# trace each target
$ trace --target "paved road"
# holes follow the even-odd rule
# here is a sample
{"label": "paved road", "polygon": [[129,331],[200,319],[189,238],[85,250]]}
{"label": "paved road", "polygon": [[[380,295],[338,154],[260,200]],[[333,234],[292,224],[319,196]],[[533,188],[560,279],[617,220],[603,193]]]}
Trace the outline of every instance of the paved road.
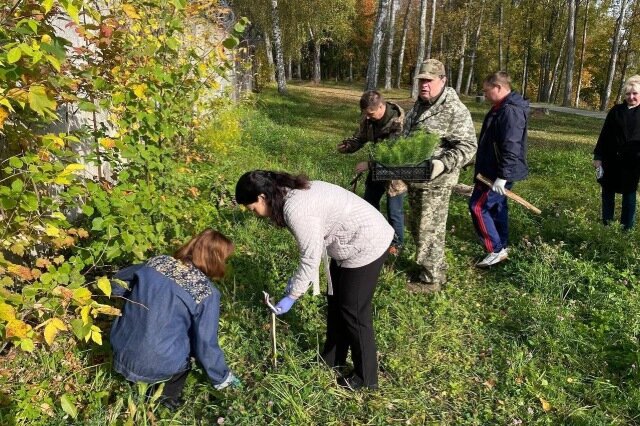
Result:
{"label": "paved road", "polygon": [[551,111],[572,114],[585,116],[595,118],[605,119],[607,112],[596,111],[580,109],[576,108],[564,107],[551,104],[541,103],[530,103],[531,108],[546,108]]}

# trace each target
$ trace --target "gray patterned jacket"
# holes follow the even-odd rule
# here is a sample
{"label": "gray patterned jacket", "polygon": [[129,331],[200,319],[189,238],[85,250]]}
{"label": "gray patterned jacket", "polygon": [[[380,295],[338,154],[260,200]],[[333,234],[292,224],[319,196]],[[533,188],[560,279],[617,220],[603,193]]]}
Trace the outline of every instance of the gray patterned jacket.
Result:
{"label": "gray patterned jacket", "polygon": [[451,173],[471,162],[477,150],[477,140],[473,123],[470,112],[460,100],[454,89],[450,87],[446,87],[441,95],[433,105],[429,105],[423,101],[418,100],[406,116],[404,127],[404,135],[406,136],[417,130],[423,130],[437,135],[441,138],[441,142],[434,152],[432,158],[440,160],[444,163],[446,173]]}
{"label": "gray patterned jacket", "polygon": [[394,232],[382,214],[361,198],[341,187],[323,181],[312,181],[309,190],[291,190],[286,197],[284,207],[284,216],[288,227],[296,239],[300,253],[300,263],[289,284],[289,294],[296,299],[304,294],[312,283],[317,284],[319,280],[319,269],[325,246],[329,256],[344,268],[354,268],[367,265],[382,256],[390,245]]}

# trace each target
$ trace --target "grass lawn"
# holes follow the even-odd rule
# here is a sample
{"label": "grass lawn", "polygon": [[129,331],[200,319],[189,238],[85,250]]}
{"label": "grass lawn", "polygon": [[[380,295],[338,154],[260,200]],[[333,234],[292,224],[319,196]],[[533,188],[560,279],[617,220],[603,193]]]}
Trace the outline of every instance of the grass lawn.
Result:
{"label": "grass lawn", "polygon": [[[142,401],[143,390],[127,382],[111,370],[108,342],[102,348],[62,346],[55,352],[36,351],[32,356],[11,350],[1,355],[0,367],[0,424],[54,424],[289,425],[492,424],[511,425],[524,424],[627,425],[640,423],[640,300],[638,293],[640,230],[623,233],[616,227],[605,228],[599,223],[600,193],[591,165],[591,153],[603,120],[552,113],[531,118],[529,129],[529,178],[513,189],[544,212],[538,217],[511,202],[511,260],[485,272],[472,267],[484,254],[474,234],[465,198],[453,194],[450,206],[446,252],[450,278],[444,290],[434,295],[412,295],[405,290],[405,270],[411,265],[413,250],[411,242],[396,263],[385,266],[374,301],[380,368],[380,391],[350,394],[335,386],[335,376],[316,361],[324,330],[324,299],[309,294],[277,322],[280,368],[271,367],[268,312],[260,302],[262,289],[278,296],[297,264],[297,249],[290,233],[273,227],[237,208],[223,207],[213,226],[230,235],[237,247],[227,279],[218,285],[222,292],[221,344],[229,364],[244,382],[243,390],[214,391],[198,368],[187,381],[184,408],[175,413]],[[347,186],[355,163],[367,158],[365,151],[350,155],[336,154],[336,144],[355,130],[359,113],[358,102],[361,87],[338,85],[311,86],[289,85],[289,96],[281,97],[272,89],[266,89],[256,98],[255,107],[241,111],[244,125],[242,142],[211,166],[219,172],[218,186],[229,191],[243,172],[257,167],[307,173],[311,177]],[[467,101],[478,131],[488,105]],[[412,103],[406,91],[392,90],[386,96],[408,109]],[[61,409],[60,397],[66,394],[78,411],[75,421]],[[461,174],[461,182],[471,184],[473,169]]]}

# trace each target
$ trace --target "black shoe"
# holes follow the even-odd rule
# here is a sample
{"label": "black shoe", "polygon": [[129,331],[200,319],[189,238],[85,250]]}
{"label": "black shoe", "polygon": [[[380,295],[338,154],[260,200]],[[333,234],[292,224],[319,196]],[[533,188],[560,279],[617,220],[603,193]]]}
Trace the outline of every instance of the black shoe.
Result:
{"label": "black shoe", "polygon": [[348,390],[355,391],[363,388],[371,390],[377,389],[378,385],[365,385],[362,379],[355,375],[356,374],[352,374],[344,377],[339,377],[336,381],[339,386]]}
{"label": "black shoe", "polygon": [[161,404],[167,408],[172,412],[174,412],[178,410],[184,404],[184,400],[180,398],[171,398],[163,396],[161,396],[159,400],[160,404]]}

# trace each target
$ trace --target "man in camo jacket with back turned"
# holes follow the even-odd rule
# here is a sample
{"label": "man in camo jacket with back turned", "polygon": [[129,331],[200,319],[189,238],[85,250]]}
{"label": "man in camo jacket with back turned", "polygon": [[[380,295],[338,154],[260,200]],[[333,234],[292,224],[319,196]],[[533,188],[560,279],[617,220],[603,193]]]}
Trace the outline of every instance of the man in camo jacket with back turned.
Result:
{"label": "man in camo jacket with back turned", "polygon": [[477,140],[470,112],[458,97],[454,89],[446,86],[445,66],[437,59],[428,59],[422,63],[416,77],[419,81],[419,97],[405,119],[404,132],[406,136],[415,131],[424,131],[438,135],[442,140],[432,156],[432,171],[430,180],[423,183],[410,183],[409,188],[410,222],[409,227],[416,244],[416,260],[420,268],[420,274],[409,282],[408,287],[411,292],[427,292],[438,291],[446,281],[446,264],[444,256],[445,235],[449,200],[452,188],[457,183],[461,167],[472,161],[477,149]]}

